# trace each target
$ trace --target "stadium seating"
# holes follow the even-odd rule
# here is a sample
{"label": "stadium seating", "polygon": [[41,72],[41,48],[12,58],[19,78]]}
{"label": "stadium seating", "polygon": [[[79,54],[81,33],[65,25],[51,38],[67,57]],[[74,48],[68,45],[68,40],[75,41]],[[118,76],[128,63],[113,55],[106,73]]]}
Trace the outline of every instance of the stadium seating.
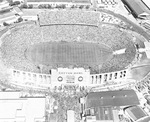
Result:
{"label": "stadium seating", "polygon": [[[100,73],[112,72],[122,70],[126,67],[132,62],[135,57],[136,50],[135,50],[133,42],[131,41],[132,39],[129,34],[124,31],[120,31],[120,28],[106,23],[114,24],[118,24],[122,23],[120,19],[115,18],[111,15],[109,15],[102,13],[86,11],[87,12],[74,10],[69,11],[65,10],[55,11],[42,13],[40,16],[40,22],[44,25],[50,25],[48,26],[42,26],[40,27],[36,25],[32,24],[25,24],[19,28],[11,28],[11,32],[8,36],[4,37],[3,42],[1,48],[4,63],[7,67],[25,71],[34,72],[38,73],[40,72],[38,64],[34,64],[33,62],[26,59],[25,52],[29,46],[34,44],[43,42],[62,41],[72,42],[77,41],[96,43],[101,43],[105,44],[114,50],[117,50],[121,49],[126,48],[126,53],[124,54],[114,56],[111,60],[107,61],[101,68]],[[49,73],[49,67],[44,66],[43,73]],[[91,69],[91,74],[98,73],[98,69]],[[107,16],[111,17],[113,21],[105,21],[105,19]],[[102,16],[99,15],[103,15],[104,22],[102,25]]]}
{"label": "stadium seating", "polygon": [[44,25],[57,24],[80,24],[93,25],[97,25],[99,21],[99,14],[100,14],[99,12],[95,12],[80,10],[54,10],[55,11],[48,12],[44,12],[39,14],[40,21],[40,25]]}

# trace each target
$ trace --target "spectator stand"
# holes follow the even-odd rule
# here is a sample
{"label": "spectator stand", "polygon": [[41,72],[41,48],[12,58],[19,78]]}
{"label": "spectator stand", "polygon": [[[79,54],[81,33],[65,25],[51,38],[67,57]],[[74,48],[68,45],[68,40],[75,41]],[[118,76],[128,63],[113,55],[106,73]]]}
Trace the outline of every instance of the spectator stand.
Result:
{"label": "spectator stand", "polygon": [[[35,35],[39,35],[40,37],[40,34],[38,34],[42,31],[37,30],[40,28],[36,27],[35,27],[31,25],[28,29],[28,27],[23,29],[24,33],[22,34],[27,33],[28,33],[28,32],[34,35],[35,37]],[[96,18],[92,19],[94,20],[89,20],[87,21],[86,15],[84,16],[82,16],[86,18],[84,21],[82,20],[83,23],[87,22],[88,23],[94,23],[98,21],[96,20],[98,20],[99,23],[99,18],[97,19],[97,16],[98,15],[100,14],[96,14],[93,16],[96,17]],[[79,22],[80,22],[82,17],[80,18],[79,16],[77,13],[76,16],[74,19],[74,24],[76,21]],[[56,24],[62,22],[62,23],[67,21],[67,19],[63,20],[56,19],[59,21],[55,21]],[[50,19],[42,19],[47,21],[49,22],[48,23],[52,22],[52,24],[54,20]],[[28,37],[26,40],[27,40],[30,42],[26,45],[31,44],[31,38]],[[35,33],[33,33],[32,30],[28,30],[31,28],[33,27],[33,31],[35,28],[36,31],[33,32],[37,32]],[[24,68],[22,69],[21,65],[19,69],[21,69],[23,71],[29,71]],[[32,70],[30,71],[33,72],[31,71],[35,72],[35,69],[34,71],[32,66],[33,66],[32,64],[30,70],[31,68]],[[106,21],[108,23],[113,23],[113,21],[108,21],[110,20]],[[92,14],[87,18],[92,18],[93,14]],[[49,27],[46,29],[45,29],[44,33],[46,33],[47,29],[49,29]],[[39,40],[42,38],[38,38],[39,44],[40,41]],[[52,17],[53,16],[47,15],[48,17]],[[77,33],[80,33],[80,28],[79,30],[78,28],[79,32]],[[78,16],[79,18],[79,20],[75,20],[78,19]],[[28,64],[28,62],[24,63],[27,64]],[[21,43],[19,39],[18,42],[20,42]],[[55,31],[55,29],[52,30]],[[21,61],[20,65],[22,63]],[[62,15],[61,13],[60,16]],[[53,20],[51,21],[48,20]],[[68,31],[70,32],[69,29]],[[121,48],[123,47],[118,47]],[[116,69],[118,68],[117,66]],[[70,23],[72,23],[71,21]],[[24,46],[23,48],[25,48]],[[26,66],[25,64],[24,66]],[[18,69],[17,67],[16,69]],[[116,20],[115,21],[116,23]],[[67,26],[66,27],[67,29]],[[82,30],[81,31],[82,33]]]}

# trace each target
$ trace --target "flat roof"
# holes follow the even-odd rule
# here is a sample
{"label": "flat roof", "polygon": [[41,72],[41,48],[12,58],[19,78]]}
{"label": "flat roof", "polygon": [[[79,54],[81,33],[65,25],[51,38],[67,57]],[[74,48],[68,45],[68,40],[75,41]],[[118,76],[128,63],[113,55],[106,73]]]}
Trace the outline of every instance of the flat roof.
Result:
{"label": "flat roof", "polygon": [[[134,121],[143,122],[149,122],[147,121],[143,121],[145,120],[150,120],[150,117],[147,118],[148,114],[147,116],[146,112],[140,107],[138,106],[132,106],[125,109],[125,110],[128,114]],[[142,118],[144,118],[146,119],[142,119],[142,121],[138,121]],[[145,118],[145,117],[146,117],[146,118]]]}
{"label": "flat roof", "polygon": [[15,13],[10,11],[9,12],[1,14],[0,15],[0,19],[8,18],[15,15]]}
{"label": "flat roof", "polygon": [[131,0],[122,0],[124,3],[125,1],[126,5],[127,3],[130,8],[131,10],[132,8],[132,11],[136,13],[138,15],[139,14],[143,14],[141,13],[145,12],[135,1]]}
{"label": "flat roof", "polygon": [[23,9],[22,12],[23,12],[22,16],[36,16],[42,11],[35,9]]}
{"label": "flat roof", "polygon": [[139,105],[139,101],[137,95],[134,90],[117,90],[115,91],[108,91],[96,92],[92,92],[87,95],[86,100],[86,108],[101,107],[108,107],[123,106],[135,105]]}
{"label": "flat roof", "polygon": [[[94,115],[96,115],[96,120],[104,120],[109,121],[107,120],[111,121],[109,120],[114,120],[113,113],[113,108],[109,107],[99,107],[95,109],[95,113],[98,113]],[[106,115],[106,113],[107,113],[107,114]]]}
{"label": "flat roof", "polygon": [[16,99],[20,97],[20,92],[11,91],[9,92],[5,91],[7,92],[0,92],[0,100],[3,99]]}
{"label": "flat roof", "polygon": [[129,7],[130,10],[131,8],[131,10],[137,17],[143,14],[150,14],[150,11],[145,7],[147,6],[144,6],[143,2],[140,0],[123,0],[121,1]]}
{"label": "flat roof", "polygon": [[[45,117],[45,103],[46,105],[45,97],[40,97],[32,98],[26,97],[28,98],[18,98],[15,96],[11,98],[9,97],[11,93],[7,92],[9,93],[5,92],[3,95],[2,91],[0,94],[6,97],[2,97],[5,99],[0,99],[0,109],[1,107],[0,111],[1,115],[0,113],[0,122],[9,120],[16,121],[20,119],[21,121],[25,120],[27,122],[33,122],[37,119],[41,120],[45,120],[44,115]],[[13,91],[12,94],[15,94]],[[18,94],[17,92],[16,94]],[[7,97],[8,95],[8,99]]]}
{"label": "flat roof", "polygon": [[72,0],[73,3],[91,3],[91,1],[89,0]]}
{"label": "flat roof", "polygon": [[150,8],[150,1],[148,0],[142,0],[142,1],[148,8],[149,10]]}
{"label": "flat roof", "polygon": [[9,16],[11,17],[7,18],[0,19],[0,23],[11,21],[16,21],[17,20],[16,16]]}

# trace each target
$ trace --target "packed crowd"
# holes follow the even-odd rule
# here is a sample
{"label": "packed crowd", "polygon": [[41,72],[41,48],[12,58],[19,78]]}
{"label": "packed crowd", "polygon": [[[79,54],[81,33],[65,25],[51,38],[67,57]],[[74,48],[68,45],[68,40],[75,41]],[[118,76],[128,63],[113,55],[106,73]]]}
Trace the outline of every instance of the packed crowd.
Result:
{"label": "packed crowd", "polygon": [[93,25],[97,25],[99,21],[99,14],[100,14],[99,12],[95,12],[80,10],[60,10],[62,11],[58,10],[54,10],[56,11],[46,12],[44,12],[39,14],[40,24],[41,25],[59,24],[80,24]]}
{"label": "packed crowd", "polygon": [[103,22],[113,24],[115,24],[121,27],[126,28],[128,24],[123,21],[122,20],[118,18],[113,16],[113,15],[105,13],[106,12],[101,12],[100,17],[100,21]]}
{"label": "packed crowd", "polygon": [[83,96],[81,93],[77,93],[72,96],[67,96],[63,93],[55,93],[52,95],[57,102],[57,104],[58,108],[56,113],[57,117],[57,121],[60,122],[67,122],[67,110],[74,110],[75,112],[75,122],[80,122],[81,118],[80,113],[81,112],[79,100],[80,97]]}
{"label": "packed crowd", "polygon": [[[29,24],[23,26],[19,28],[13,28],[11,33],[4,38],[3,41],[1,48],[1,51],[3,55],[3,61],[5,65],[11,68],[15,68],[19,70],[29,71],[36,72],[40,72],[39,68],[39,64],[35,64],[27,59],[25,53],[27,49],[29,46],[37,43],[46,42],[57,41],[76,42],[80,42],[101,43],[112,48],[113,51],[121,49],[126,48],[126,53],[120,55],[116,55],[104,64],[102,66],[100,73],[109,72],[120,70],[124,69],[127,66],[132,62],[135,57],[136,50],[135,50],[133,42],[130,40],[132,40],[131,36],[127,33],[114,26],[105,24],[97,26],[89,26],[89,24],[93,24],[98,22],[98,17],[96,20],[97,13],[89,12],[85,14],[82,10],[80,14],[76,14],[80,12],[74,11],[75,12],[69,11],[70,13],[64,11],[59,11],[58,14],[55,13],[56,11],[50,13],[43,13],[40,17],[40,19],[42,19],[43,24],[56,24],[56,25],[46,26],[42,26],[40,27],[35,25]],[[71,24],[73,23],[86,23],[84,26]],[[45,72],[43,73],[49,73],[49,69],[45,67],[44,67],[43,71]],[[99,69],[92,69],[91,71],[94,73],[98,73]],[[92,20],[91,16],[96,16]],[[44,17],[46,18],[41,18]]]}
{"label": "packed crowd", "polygon": [[39,19],[41,27],[43,25],[64,24],[74,24],[79,25],[77,24],[81,25],[98,26],[102,22],[111,24],[115,24],[121,27],[125,28],[127,27],[127,23],[124,22],[120,19],[110,14],[103,12],[95,12],[83,10],[53,10],[55,11],[47,12],[41,12],[39,15]]}
{"label": "packed crowd", "polygon": [[1,51],[3,55],[3,58],[1,59],[5,59],[3,61],[5,65],[11,68],[14,68],[27,71],[33,71],[37,72],[38,69],[37,69],[36,65],[32,63],[28,60],[26,59],[25,55],[25,51],[29,45],[30,45],[36,42],[40,42],[41,40],[39,29],[36,29],[36,27],[31,25],[27,25],[29,26],[23,26],[22,28],[16,29],[12,29],[12,31],[10,35],[8,35],[2,40],[3,42],[1,46]]}
{"label": "packed crowd", "polygon": [[[54,41],[52,40],[59,41],[64,40],[68,42],[73,41],[89,42],[94,43],[101,43],[106,45],[110,47],[114,50],[118,50],[121,49],[126,48],[126,53],[121,55],[117,55],[113,57],[110,61],[106,62],[102,67],[101,72],[107,72],[119,70],[123,69],[125,67],[131,63],[135,56],[136,51],[135,50],[132,40],[128,34],[124,32],[120,32],[119,29],[115,28],[112,26],[107,26],[101,27],[99,26],[98,28],[86,26],[78,26],[64,25],[60,25],[58,26],[47,26],[42,27],[43,31],[42,31],[44,36],[44,40],[49,40]],[[49,31],[49,30],[53,30],[54,31]],[[94,70],[93,72],[95,73]],[[118,65],[119,64],[121,65]]]}
{"label": "packed crowd", "polygon": [[136,83],[138,84],[135,85],[135,87],[139,92],[144,93],[150,93],[150,74],[147,75],[147,76],[140,81]]}

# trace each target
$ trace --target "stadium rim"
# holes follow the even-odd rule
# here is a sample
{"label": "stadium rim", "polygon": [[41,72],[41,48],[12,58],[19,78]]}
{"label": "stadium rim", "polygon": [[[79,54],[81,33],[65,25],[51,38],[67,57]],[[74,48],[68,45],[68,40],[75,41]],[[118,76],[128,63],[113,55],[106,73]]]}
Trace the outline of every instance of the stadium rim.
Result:
{"label": "stadium rim", "polygon": [[84,24],[47,24],[45,25],[40,25],[40,27],[45,26],[50,26],[63,25],[76,25],[83,26],[87,26],[98,27],[96,28],[100,27],[98,25],[94,25]]}

